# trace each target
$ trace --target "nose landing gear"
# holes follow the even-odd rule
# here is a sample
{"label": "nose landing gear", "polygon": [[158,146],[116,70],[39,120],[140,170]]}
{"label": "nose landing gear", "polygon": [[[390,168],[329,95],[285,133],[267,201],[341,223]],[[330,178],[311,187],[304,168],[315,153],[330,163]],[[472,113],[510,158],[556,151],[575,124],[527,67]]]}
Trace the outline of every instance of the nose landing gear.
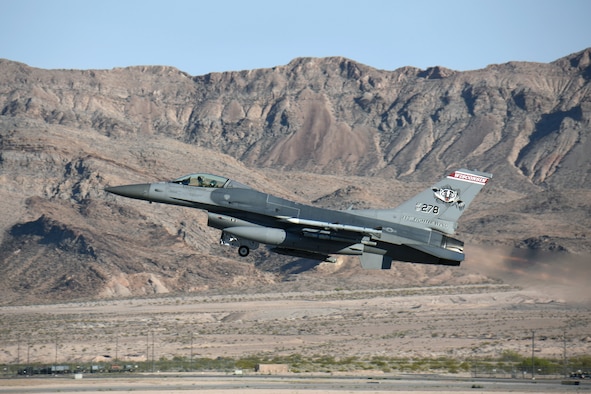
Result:
{"label": "nose landing gear", "polygon": [[220,240],[221,245],[238,247],[238,252],[239,256],[244,257],[249,256],[250,250],[254,250],[259,247],[259,243],[242,238],[237,237],[231,234],[224,232],[223,231]]}
{"label": "nose landing gear", "polygon": [[240,245],[238,249],[238,254],[242,257],[247,257],[250,251],[249,247],[244,245]]}

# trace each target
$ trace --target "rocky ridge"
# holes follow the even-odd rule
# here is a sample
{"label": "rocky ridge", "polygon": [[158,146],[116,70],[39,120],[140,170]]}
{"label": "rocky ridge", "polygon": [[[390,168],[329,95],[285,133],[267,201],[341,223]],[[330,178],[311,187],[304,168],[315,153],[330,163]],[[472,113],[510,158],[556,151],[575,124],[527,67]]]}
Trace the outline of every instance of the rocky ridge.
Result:
{"label": "rocky ridge", "polygon": [[170,67],[136,67],[108,70],[43,70],[0,59],[0,192],[2,240],[0,247],[0,280],[5,304],[56,299],[93,298],[273,285],[287,279],[292,287],[311,275],[318,286],[357,286],[365,282],[380,286],[399,286],[426,283],[461,283],[490,280],[484,276],[440,267],[400,265],[384,276],[360,271],[356,260],[344,259],[333,267],[259,253],[245,261],[217,245],[218,232],[206,228],[203,213],[110,197],[101,190],[107,185],[164,180],[197,171],[220,173],[271,193],[331,208],[387,207],[407,198],[454,167],[468,167],[493,172],[495,177],[460,224],[460,237],[472,243],[580,254],[591,252],[587,229],[591,228],[590,178],[591,50],[587,49],[548,64],[512,62],[463,73],[438,67],[423,70],[407,67],[393,71],[377,70],[344,58],[298,58],[283,67],[192,76]]}

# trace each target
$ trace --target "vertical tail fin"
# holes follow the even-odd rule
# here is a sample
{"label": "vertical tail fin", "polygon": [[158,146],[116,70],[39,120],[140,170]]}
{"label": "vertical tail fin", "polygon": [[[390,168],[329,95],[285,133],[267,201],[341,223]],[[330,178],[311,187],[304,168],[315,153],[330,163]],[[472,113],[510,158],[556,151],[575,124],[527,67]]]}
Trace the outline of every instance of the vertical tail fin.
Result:
{"label": "vertical tail fin", "polygon": [[460,169],[453,172],[429,188],[423,191],[404,203],[392,210],[400,223],[414,227],[429,228],[450,234],[454,233],[457,226],[457,220],[468,207],[477,194],[492,176],[492,174],[464,169]]}
{"label": "vertical tail fin", "polygon": [[360,215],[419,228],[436,230],[448,234],[454,234],[457,227],[457,221],[481,189],[492,178],[492,174],[464,169],[460,169],[453,172],[435,184],[395,208],[387,209],[354,210],[350,212]]}

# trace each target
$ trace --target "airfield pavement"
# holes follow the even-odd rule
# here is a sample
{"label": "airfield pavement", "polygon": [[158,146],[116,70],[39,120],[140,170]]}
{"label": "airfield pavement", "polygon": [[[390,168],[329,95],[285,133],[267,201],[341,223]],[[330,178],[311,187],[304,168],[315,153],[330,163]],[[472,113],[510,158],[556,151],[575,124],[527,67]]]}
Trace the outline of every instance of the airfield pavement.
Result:
{"label": "airfield pavement", "polygon": [[268,375],[242,376],[179,374],[169,375],[139,375],[120,377],[96,377],[77,379],[63,377],[25,378],[0,379],[0,393],[75,393],[96,394],[105,392],[114,393],[157,393],[180,394],[189,391],[197,391],[203,394],[246,394],[263,393],[286,394],[328,394],[359,393],[408,392],[416,394],[436,393],[441,394],[494,393],[510,392],[518,394],[523,393],[548,393],[591,392],[591,383],[583,381],[580,385],[565,385],[559,380],[540,381],[522,380],[454,378],[431,375],[413,376],[395,375],[379,377],[314,375],[298,375],[272,376]]}

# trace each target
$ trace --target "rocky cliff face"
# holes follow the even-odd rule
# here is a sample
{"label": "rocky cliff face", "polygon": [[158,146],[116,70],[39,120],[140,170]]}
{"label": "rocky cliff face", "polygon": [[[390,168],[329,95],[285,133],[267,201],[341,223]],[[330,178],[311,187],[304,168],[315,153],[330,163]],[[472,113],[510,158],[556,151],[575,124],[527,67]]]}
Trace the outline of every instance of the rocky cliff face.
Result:
{"label": "rocky cliff face", "polygon": [[[203,213],[107,197],[101,189],[106,185],[169,179],[198,170],[220,173],[275,194],[328,207],[389,207],[458,166],[493,172],[496,178],[461,224],[461,237],[474,242],[583,253],[591,251],[587,233],[591,225],[590,189],[591,50],[587,49],[549,64],[509,63],[469,72],[458,72],[438,67],[422,70],[408,67],[392,71],[377,70],[344,58],[300,58],[277,68],[192,76],[170,67],[136,67],[108,70],[42,70],[0,59],[0,183],[2,244],[0,248],[0,286],[5,289],[6,302],[43,297],[66,298],[142,294],[274,283],[309,265],[259,253],[246,263],[216,245],[218,233],[206,228]],[[406,265],[391,273],[390,282],[405,283],[405,273],[412,272],[415,278],[429,278],[448,271],[440,268]],[[328,270],[345,278],[358,270],[356,263],[347,261]],[[452,276],[460,281],[465,275],[457,269]],[[316,267],[315,275],[322,276],[323,268]]]}

